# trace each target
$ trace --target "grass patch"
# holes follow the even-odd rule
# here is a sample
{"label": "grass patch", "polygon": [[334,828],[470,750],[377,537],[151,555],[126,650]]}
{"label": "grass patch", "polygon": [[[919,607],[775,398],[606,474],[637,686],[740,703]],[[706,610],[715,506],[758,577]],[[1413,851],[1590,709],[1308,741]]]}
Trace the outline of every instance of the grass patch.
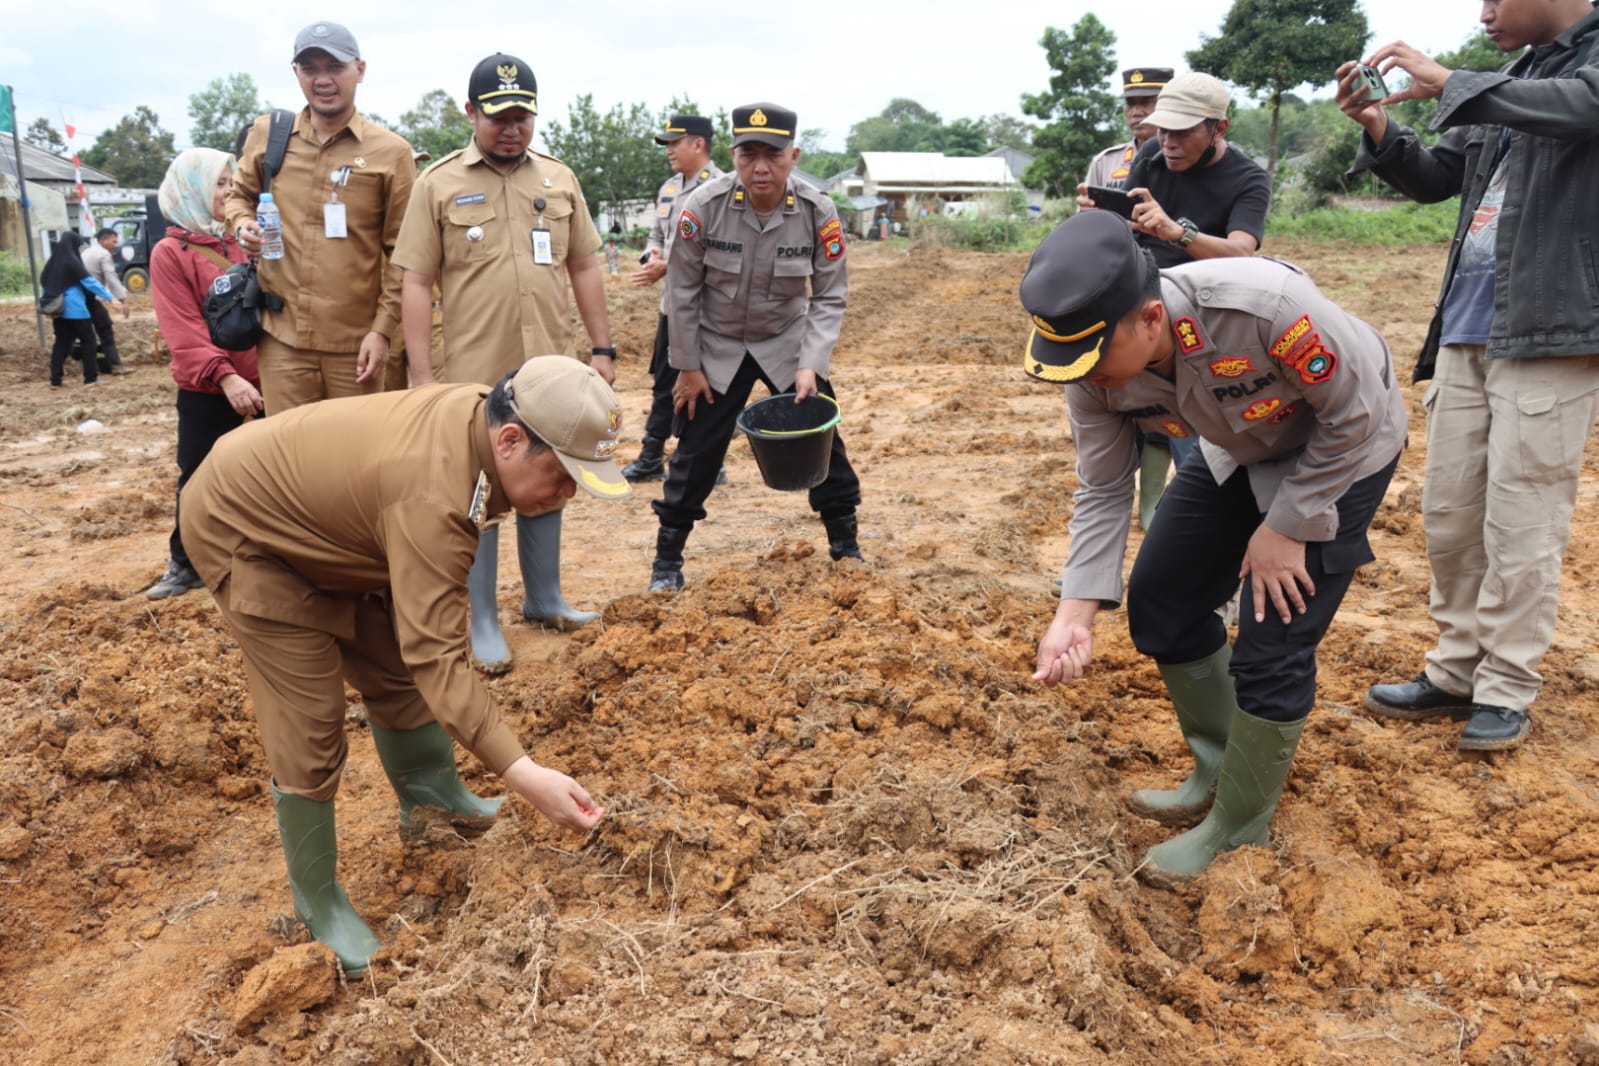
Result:
{"label": "grass patch", "polygon": [[1457,197],[1437,204],[1397,202],[1389,206],[1370,208],[1359,206],[1325,206],[1294,214],[1273,212],[1267,219],[1267,240],[1290,239],[1305,241],[1337,241],[1357,245],[1390,246],[1447,243],[1453,238],[1459,206]]}

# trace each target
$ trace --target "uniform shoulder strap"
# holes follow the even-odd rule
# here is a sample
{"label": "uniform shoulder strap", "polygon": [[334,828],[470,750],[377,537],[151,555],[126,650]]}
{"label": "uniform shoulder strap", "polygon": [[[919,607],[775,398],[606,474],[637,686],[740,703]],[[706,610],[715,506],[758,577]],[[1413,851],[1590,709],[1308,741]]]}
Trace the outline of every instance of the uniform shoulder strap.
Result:
{"label": "uniform shoulder strap", "polygon": [[262,162],[262,192],[270,191],[271,181],[281,168],[285,157],[294,122],[295,112],[281,108],[272,110],[268,140]]}

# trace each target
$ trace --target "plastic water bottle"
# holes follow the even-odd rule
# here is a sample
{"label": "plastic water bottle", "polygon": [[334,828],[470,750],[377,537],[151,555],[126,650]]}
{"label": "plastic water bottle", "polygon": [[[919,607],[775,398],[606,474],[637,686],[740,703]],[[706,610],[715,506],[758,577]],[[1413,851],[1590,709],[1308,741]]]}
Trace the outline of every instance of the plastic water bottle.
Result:
{"label": "plastic water bottle", "polygon": [[280,213],[271,193],[261,193],[257,210],[257,221],[262,233],[262,245],[260,255],[262,259],[271,260],[283,258],[284,254]]}

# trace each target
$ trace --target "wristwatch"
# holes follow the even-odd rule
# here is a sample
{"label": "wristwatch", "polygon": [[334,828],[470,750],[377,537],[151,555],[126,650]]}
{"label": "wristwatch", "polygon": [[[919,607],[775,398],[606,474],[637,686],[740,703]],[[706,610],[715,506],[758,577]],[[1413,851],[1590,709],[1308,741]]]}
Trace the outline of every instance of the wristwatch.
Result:
{"label": "wristwatch", "polygon": [[1173,245],[1186,248],[1198,237],[1198,230],[1196,224],[1187,218],[1180,218],[1175,221],[1182,227],[1182,233],[1177,237],[1169,241]]}

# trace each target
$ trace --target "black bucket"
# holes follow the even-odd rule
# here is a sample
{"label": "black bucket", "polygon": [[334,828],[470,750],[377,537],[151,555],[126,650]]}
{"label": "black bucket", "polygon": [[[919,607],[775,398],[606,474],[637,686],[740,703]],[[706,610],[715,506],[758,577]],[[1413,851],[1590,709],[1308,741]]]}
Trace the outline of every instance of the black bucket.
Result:
{"label": "black bucket", "polygon": [[827,478],[835,429],[841,415],[837,401],[821,394],[812,395],[796,405],[793,392],[770,396],[747,407],[737,417],[737,428],[746,434],[764,482],[770,488],[783,491],[805,490],[817,486]]}

